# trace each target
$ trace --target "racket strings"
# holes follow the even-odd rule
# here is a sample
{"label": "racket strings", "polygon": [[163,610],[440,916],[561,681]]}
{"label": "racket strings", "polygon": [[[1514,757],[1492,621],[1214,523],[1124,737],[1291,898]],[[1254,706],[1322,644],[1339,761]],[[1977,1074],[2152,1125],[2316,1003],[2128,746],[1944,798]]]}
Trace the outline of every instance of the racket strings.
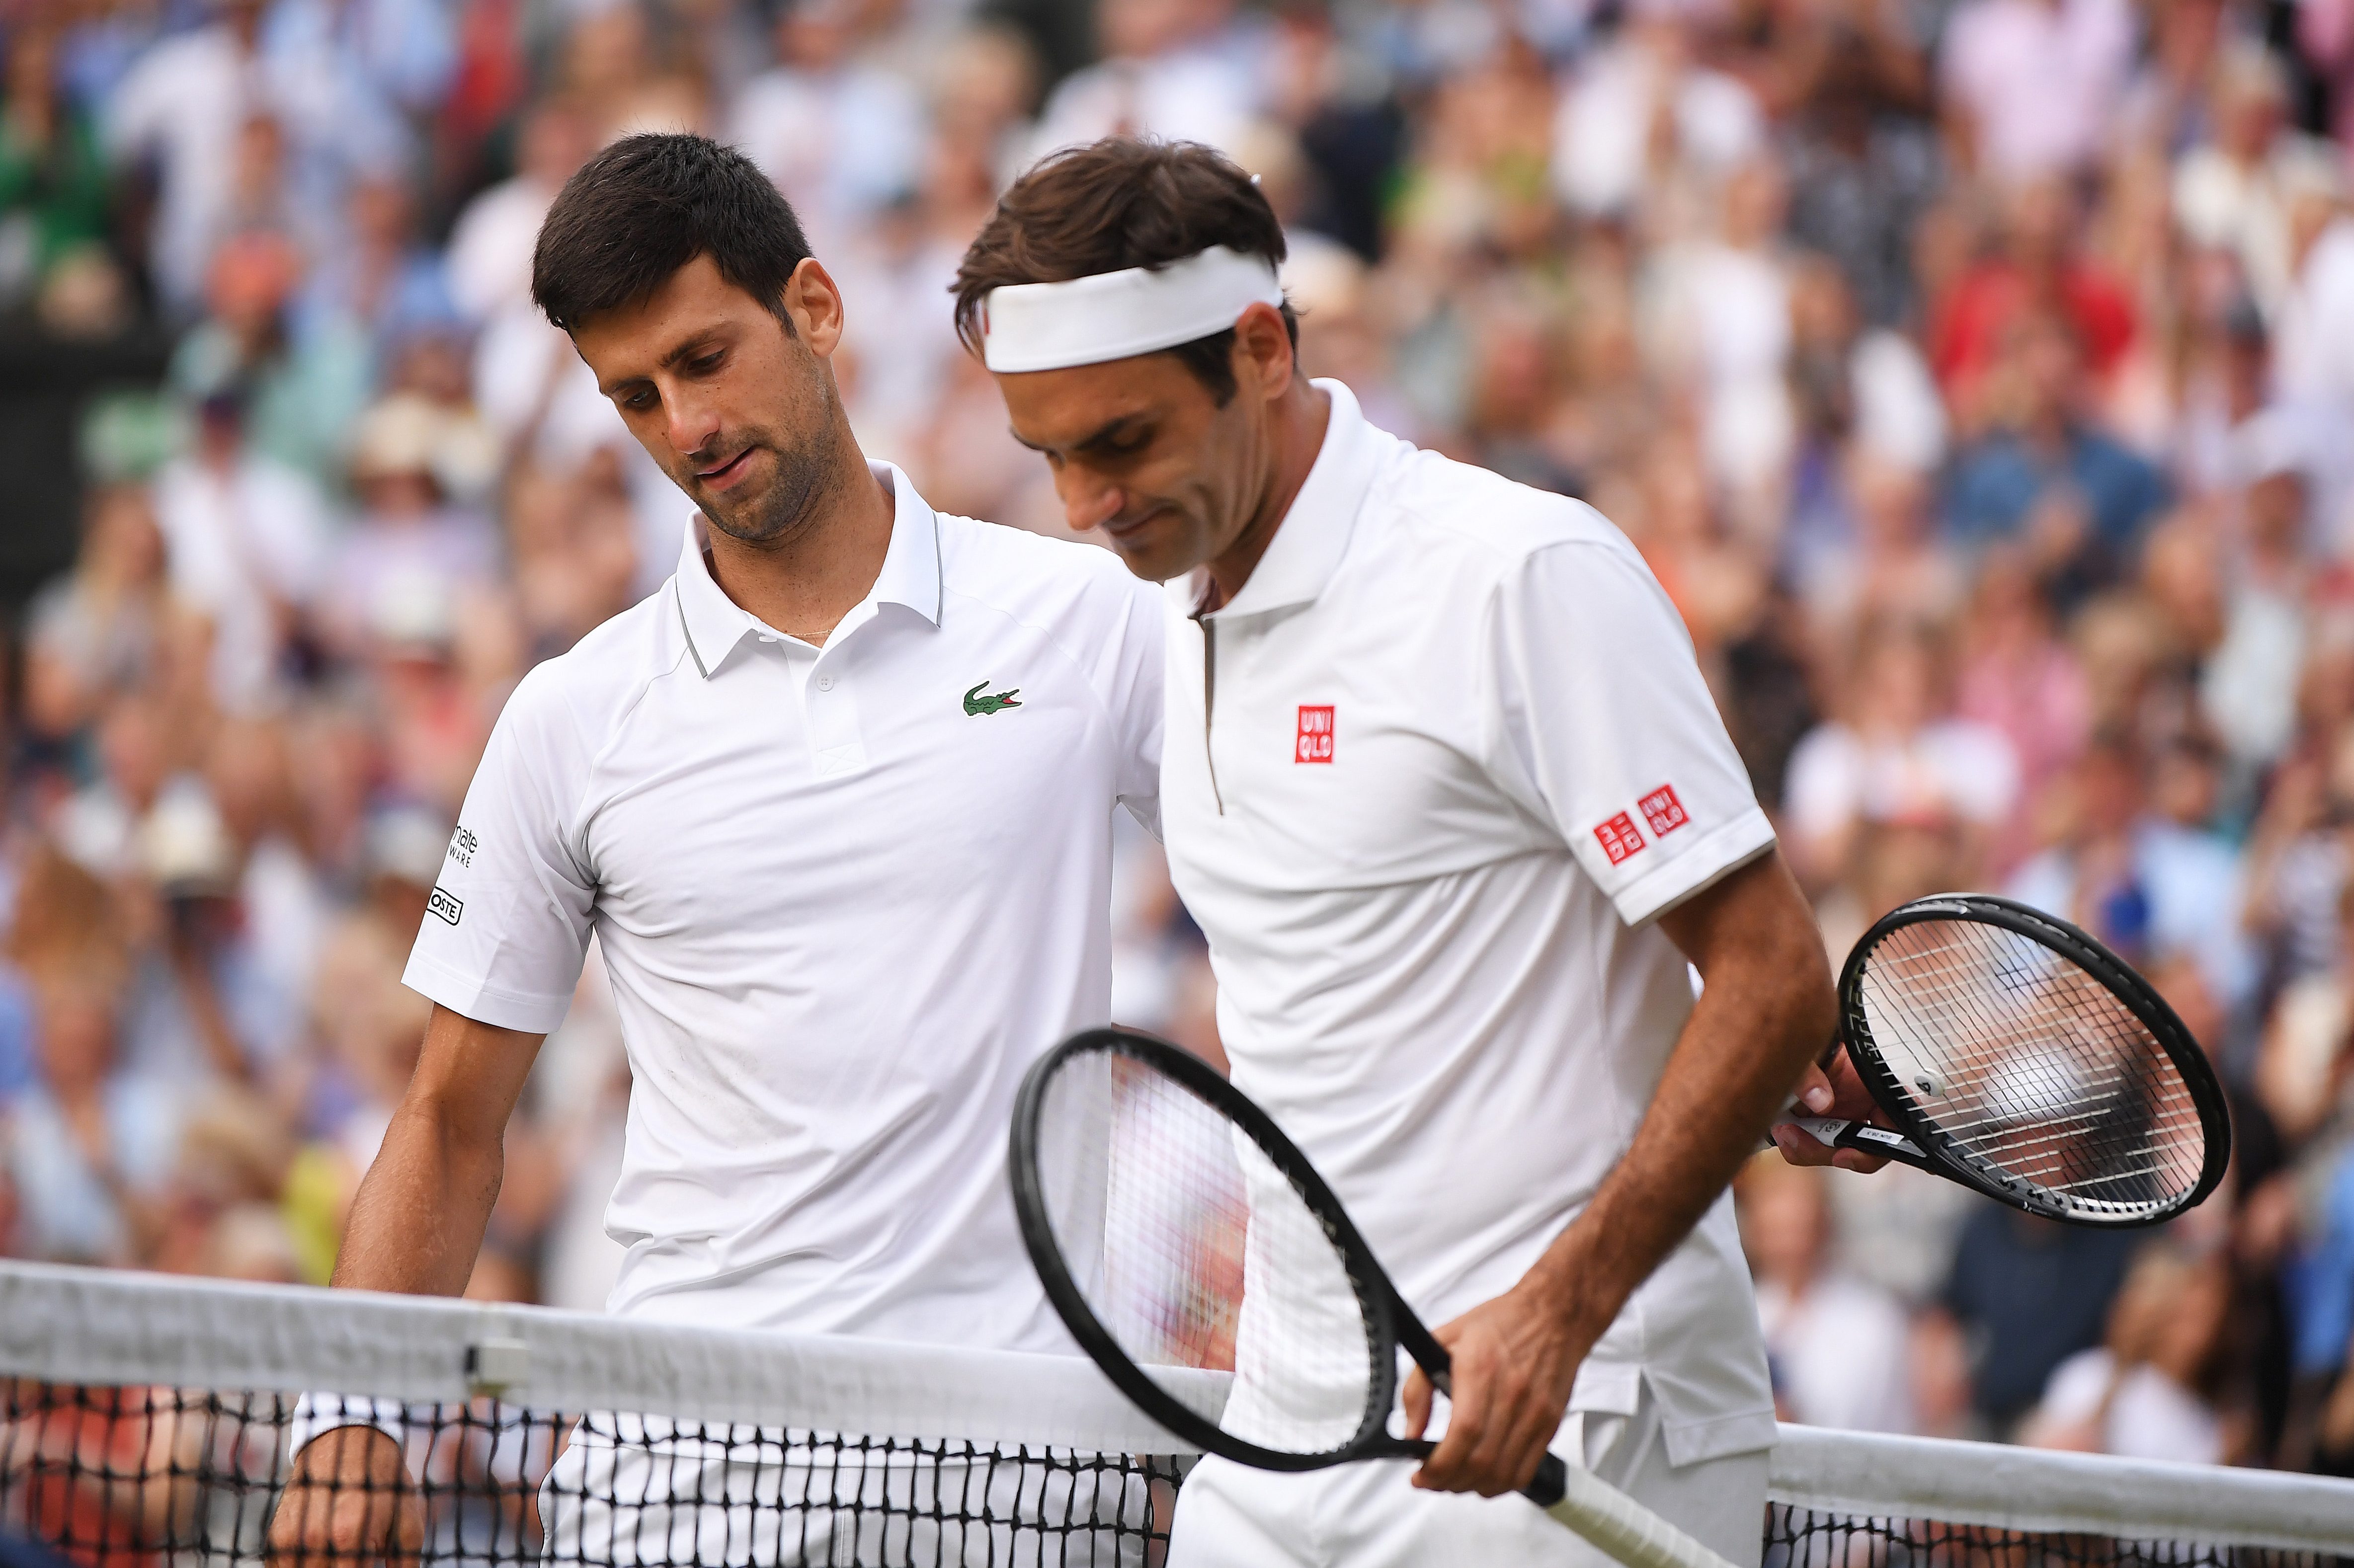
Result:
{"label": "racket strings", "polygon": [[1862,972],[1861,1001],[1872,1041],[1910,1099],[1969,1160],[2087,1205],[2148,1209],[2174,1202],[2197,1184],[2204,1161],[2204,1130],[2189,1084],[2148,1028],[2096,977],[2027,936],[1981,922],[1932,919],[1897,927],[1873,948]]}
{"label": "racket strings", "polygon": [[[1143,1061],[1106,1051],[1073,1055],[1055,1075],[1042,1102],[1035,1139],[1048,1222],[1065,1265],[1092,1315],[1129,1359],[1161,1387],[1235,1436],[1283,1453],[1322,1454],[1346,1447],[1367,1425],[1387,1392],[1377,1381],[1365,1307],[1342,1252],[1314,1208],[1218,1107]],[[1232,1392],[1212,1401],[1204,1380],[1153,1375],[1163,1368],[1235,1372]]]}

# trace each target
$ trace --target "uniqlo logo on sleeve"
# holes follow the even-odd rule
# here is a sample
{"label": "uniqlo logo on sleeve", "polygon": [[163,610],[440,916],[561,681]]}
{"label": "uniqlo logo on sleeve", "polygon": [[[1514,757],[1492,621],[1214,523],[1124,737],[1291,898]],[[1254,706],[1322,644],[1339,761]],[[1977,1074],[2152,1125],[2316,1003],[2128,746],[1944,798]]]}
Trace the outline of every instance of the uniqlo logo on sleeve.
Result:
{"label": "uniqlo logo on sleeve", "polygon": [[1645,847],[1647,842],[1630,817],[1622,810],[1593,831],[1613,866],[1618,864]]}
{"label": "uniqlo logo on sleeve", "polygon": [[1663,784],[1640,799],[1638,804],[1654,838],[1661,837],[1687,823],[1689,819],[1671,785]]}
{"label": "uniqlo logo on sleeve", "polygon": [[1335,710],[1333,705],[1303,705],[1299,706],[1295,761],[1302,763],[1332,763],[1334,751]]}

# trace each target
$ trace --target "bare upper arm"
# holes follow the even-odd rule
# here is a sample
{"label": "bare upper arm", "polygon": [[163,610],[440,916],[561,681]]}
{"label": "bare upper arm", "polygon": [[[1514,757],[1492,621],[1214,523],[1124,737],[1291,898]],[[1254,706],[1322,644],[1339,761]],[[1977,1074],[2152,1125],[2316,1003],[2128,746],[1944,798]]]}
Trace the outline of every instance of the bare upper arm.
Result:
{"label": "bare upper arm", "polygon": [[1708,981],[1734,969],[1781,971],[1795,984],[1819,986],[1828,994],[1830,980],[1819,928],[1805,896],[1777,850],[1769,850],[1659,916],[1659,925]]}
{"label": "bare upper arm", "polygon": [[468,1018],[437,1003],[428,1024],[423,1047],[404,1102],[407,1107],[429,1115],[449,1133],[470,1144],[498,1144],[546,1035],[494,1026]]}

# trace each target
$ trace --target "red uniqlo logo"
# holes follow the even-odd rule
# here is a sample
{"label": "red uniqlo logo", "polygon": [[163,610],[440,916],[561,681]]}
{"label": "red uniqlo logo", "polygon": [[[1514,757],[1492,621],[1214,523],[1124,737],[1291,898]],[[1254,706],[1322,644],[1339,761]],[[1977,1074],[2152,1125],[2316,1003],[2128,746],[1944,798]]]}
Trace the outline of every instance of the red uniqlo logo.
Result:
{"label": "red uniqlo logo", "polygon": [[1303,705],[1299,706],[1295,759],[1298,763],[1332,763],[1334,749],[1334,707],[1331,705]]}
{"label": "red uniqlo logo", "polygon": [[1671,786],[1664,784],[1641,798],[1638,803],[1654,838],[1661,837],[1685,824],[1689,819]]}
{"label": "red uniqlo logo", "polygon": [[1612,864],[1616,865],[1645,847],[1646,842],[1629,816],[1623,810],[1595,829],[1595,834]]}

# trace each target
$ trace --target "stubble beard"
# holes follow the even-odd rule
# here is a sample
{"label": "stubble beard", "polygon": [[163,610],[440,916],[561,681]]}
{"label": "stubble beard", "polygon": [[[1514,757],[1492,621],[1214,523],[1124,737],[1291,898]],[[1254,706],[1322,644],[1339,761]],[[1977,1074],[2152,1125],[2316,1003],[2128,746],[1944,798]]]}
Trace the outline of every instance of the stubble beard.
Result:
{"label": "stubble beard", "polygon": [[712,500],[696,495],[696,503],[712,527],[743,544],[769,550],[789,545],[807,533],[814,524],[827,480],[826,465],[811,445],[786,446],[761,433],[750,444],[767,450],[774,459],[775,473],[768,487],[730,512],[723,512]]}
{"label": "stubble beard", "polygon": [[814,387],[816,407],[788,419],[788,426],[810,432],[810,438],[796,444],[779,440],[770,429],[750,430],[749,445],[765,448],[775,461],[775,474],[769,485],[757,497],[748,497],[733,516],[725,515],[709,501],[697,495],[696,503],[713,527],[745,545],[769,550],[789,547],[814,528],[830,478],[827,448],[838,414],[832,389],[821,376]]}

